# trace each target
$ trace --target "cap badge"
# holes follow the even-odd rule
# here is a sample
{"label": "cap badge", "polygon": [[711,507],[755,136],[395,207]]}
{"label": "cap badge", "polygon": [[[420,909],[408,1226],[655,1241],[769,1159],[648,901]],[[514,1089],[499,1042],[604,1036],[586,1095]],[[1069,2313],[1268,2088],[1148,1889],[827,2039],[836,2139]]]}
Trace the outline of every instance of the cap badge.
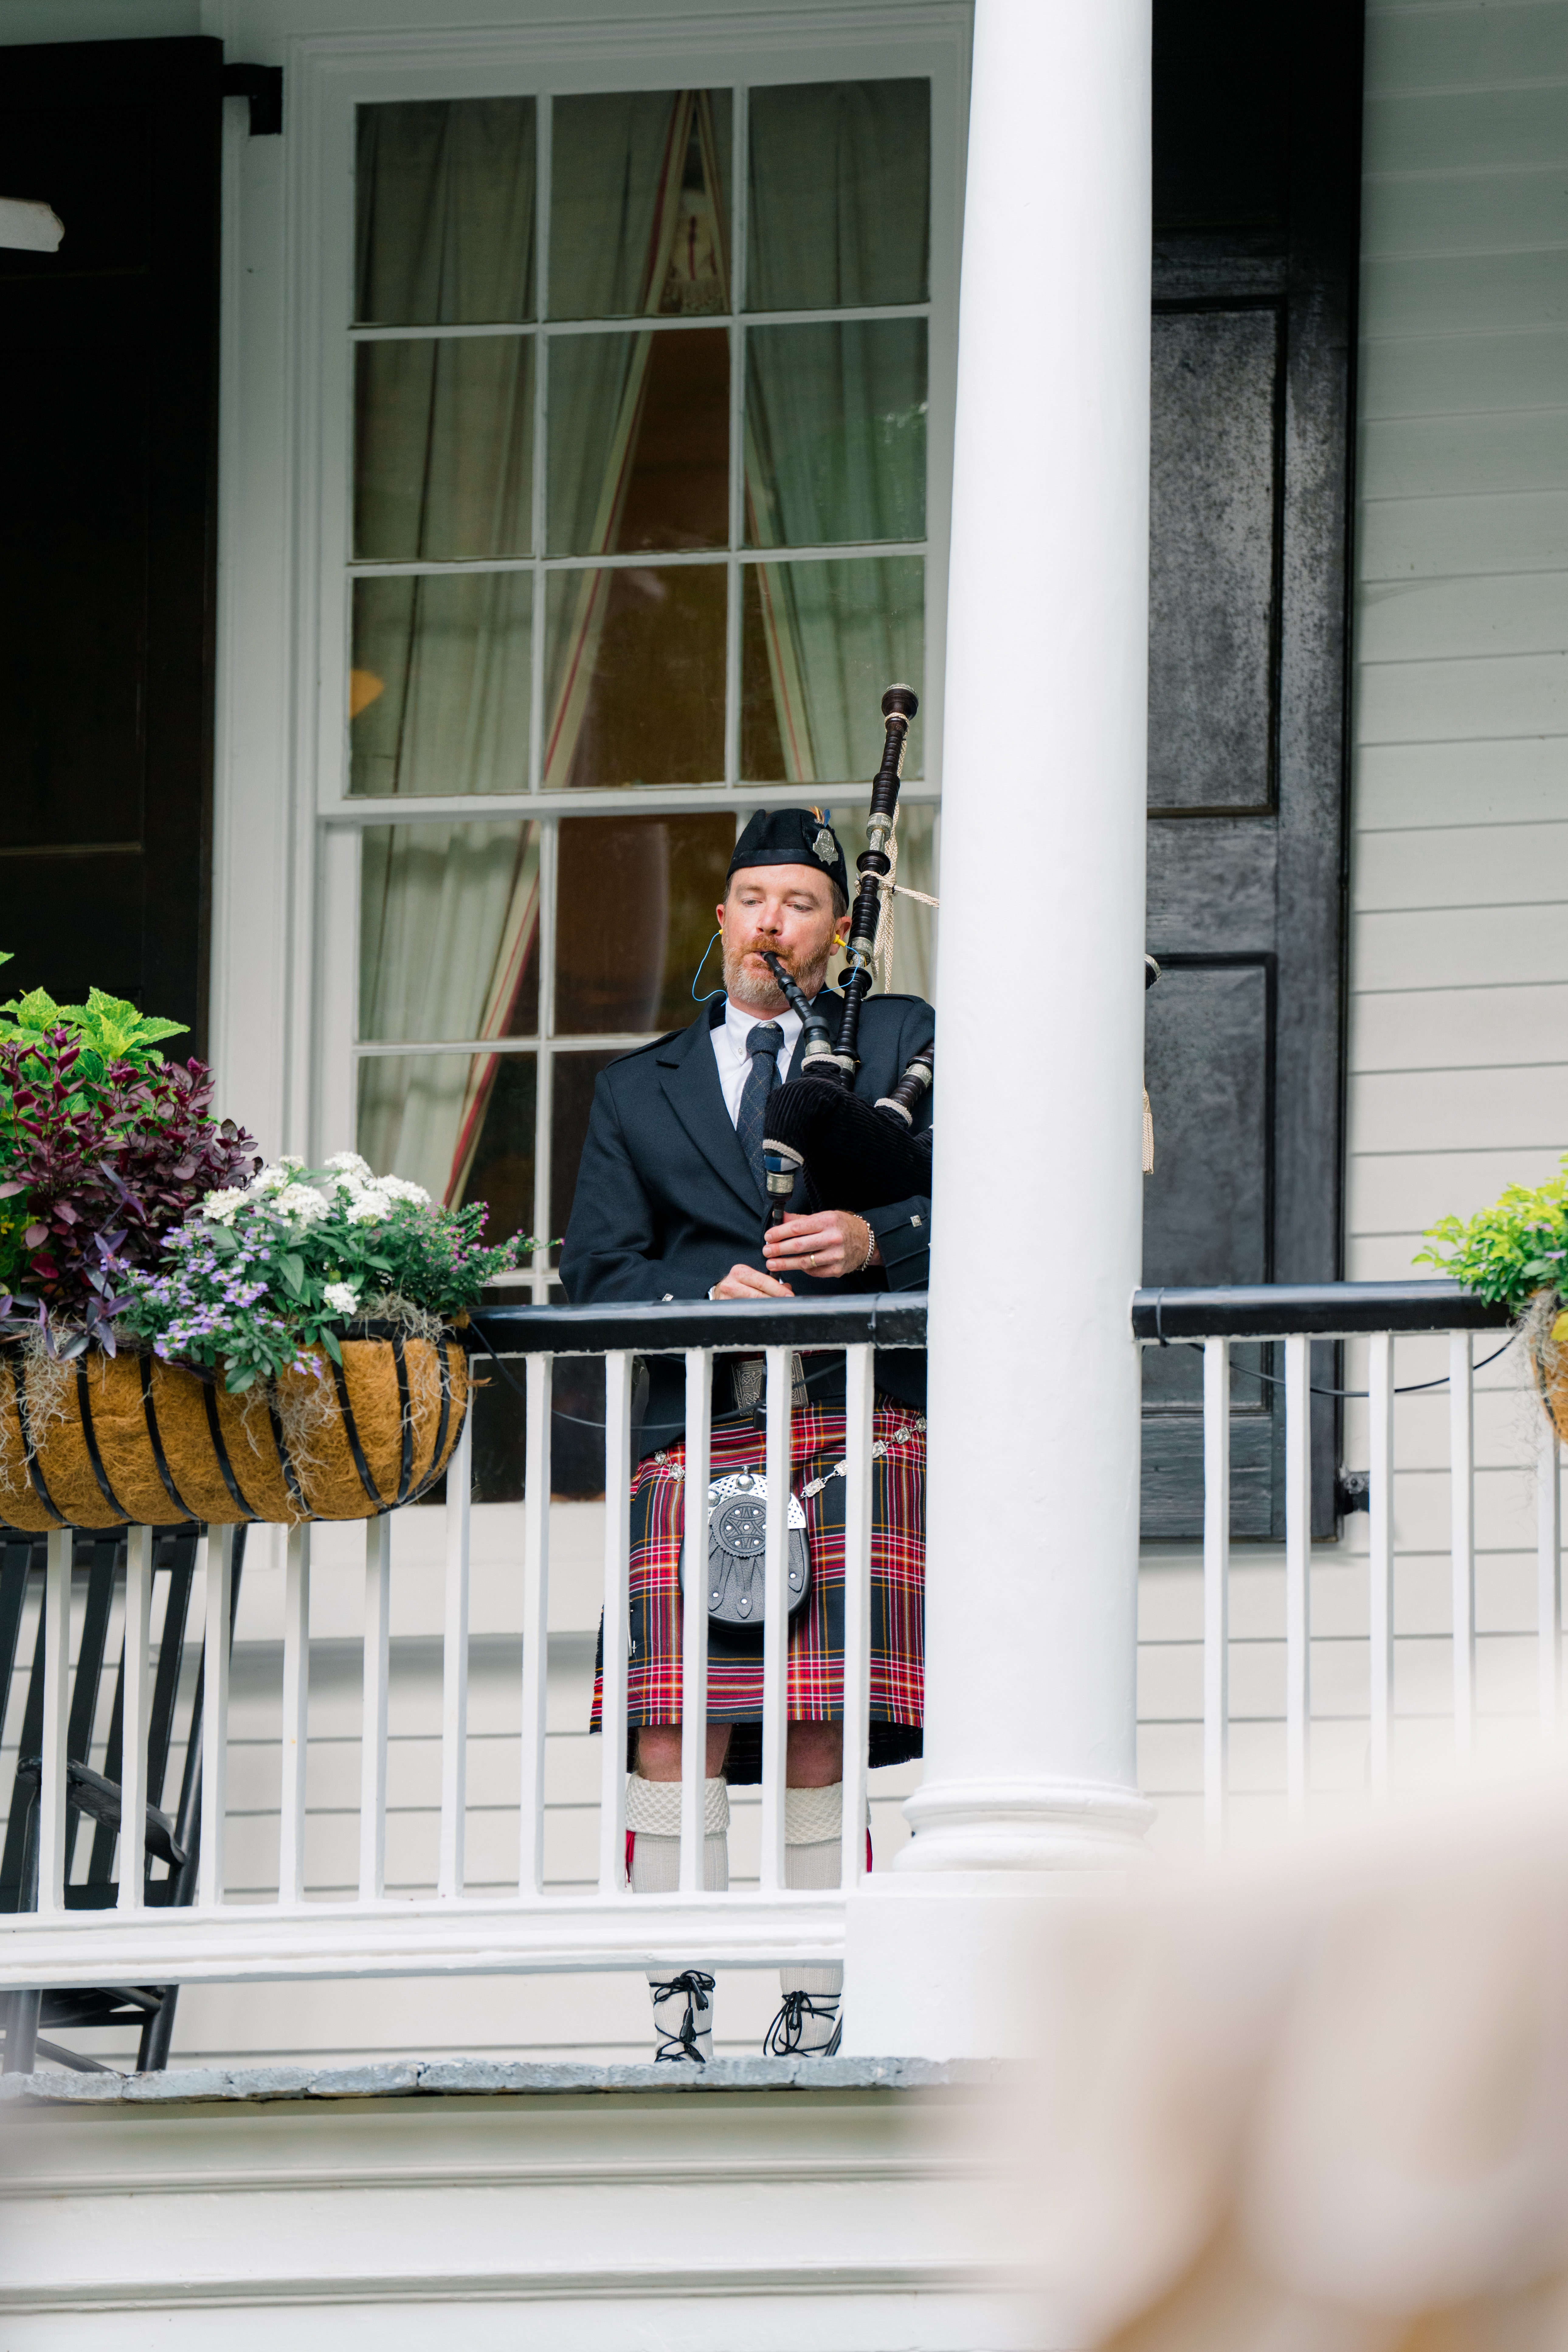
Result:
{"label": "cap badge", "polygon": [[834,835],[824,825],[816,833],[811,844],[813,853],[821,864],[829,867],[837,862],[837,846]]}

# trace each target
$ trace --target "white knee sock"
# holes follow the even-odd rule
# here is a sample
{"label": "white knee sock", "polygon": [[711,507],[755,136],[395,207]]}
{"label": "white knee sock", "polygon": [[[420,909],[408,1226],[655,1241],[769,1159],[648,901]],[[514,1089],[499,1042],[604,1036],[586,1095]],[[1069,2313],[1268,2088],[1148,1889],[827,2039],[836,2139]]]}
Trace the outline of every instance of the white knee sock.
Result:
{"label": "white knee sock", "polygon": [[[650,1781],[635,1772],[628,1779],[626,1797],[626,1828],[631,1834],[630,1885],[637,1894],[675,1893],[679,1888],[680,1782]],[[706,1780],[704,1793],[705,1830],[702,1884],[706,1892],[728,1890],[728,1783],[721,1778]]]}
{"label": "white knee sock", "polygon": [[[681,1783],[651,1781],[634,1772],[627,1780],[626,1825],[631,1835],[630,1884],[636,1894],[676,1893],[679,1886]],[[658,2042],[656,2059],[711,2061],[713,2010],[711,1976],[675,1968],[648,1974]],[[705,1780],[704,1891],[726,1891],[728,1885],[728,1784],[721,1778]]]}
{"label": "white knee sock", "polygon": [[[788,1889],[824,1890],[840,1885],[843,1789],[841,1781],[821,1789],[786,1789],[784,1878]],[[843,1989],[842,1966],[780,1969],[780,1983],[783,1993],[802,1992],[819,2000],[837,2000]]]}

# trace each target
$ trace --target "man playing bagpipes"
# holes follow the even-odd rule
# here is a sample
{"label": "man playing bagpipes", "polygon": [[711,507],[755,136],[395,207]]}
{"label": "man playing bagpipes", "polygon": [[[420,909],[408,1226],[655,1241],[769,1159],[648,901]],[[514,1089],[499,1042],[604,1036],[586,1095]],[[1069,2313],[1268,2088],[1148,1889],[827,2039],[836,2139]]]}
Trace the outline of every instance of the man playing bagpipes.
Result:
{"label": "man playing bagpipes", "polygon": [[[599,1079],[561,1264],[573,1304],[812,1296],[928,1286],[930,1187],[893,1201],[785,1214],[766,1232],[768,1099],[822,1041],[822,1013],[842,1024],[843,1001],[824,986],[832,957],[864,931],[865,869],[852,931],[844,854],[831,828],[812,810],[760,813],[737,843],[719,917],[724,992],[694,1023],[615,1063]],[[795,1358],[791,1484],[792,1586],[805,1591],[791,1617],[788,1651],[785,1885],[820,1890],[840,1883],[843,1624],[845,1391],[842,1357],[829,1353]],[[637,1432],[631,1510],[627,1822],[630,1883],[638,1894],[679,1887],[684,1371],[679,1357],[651,1357]],[[875,1378],[869,1763],[889,1765],[921,1754],[923,1691],[924,1359],[922,1351],[878,1349]],[[763,1635],[743,1594],[727,1614],[710,1612],[704,1885],[728,1885],[728,1786],[760,1779]],[[915,1056],[927,1056],[901,1118],[918,1171],[929,1164],[931,1006],[914,996],[865,997],[858,985],[854,1117],[892,1094]],[[765,1468],[761,1359],[716,1359],[710,1475],[710,1540]],[[838,2045],[841,1969],[782,1970],[783,2006],[763,2047],[776,2053],[829,2053]],[[658,2058],[703,2062],[712,2053],[712,1978],[687,1969],[652,1985]],[[832,1191],[831,1169],[811,1168],[814,1192]],[[596,1675],[591,1728],[603,1728]],[[803,1083],[779,1097],[781,1107],[812,1090]]]}

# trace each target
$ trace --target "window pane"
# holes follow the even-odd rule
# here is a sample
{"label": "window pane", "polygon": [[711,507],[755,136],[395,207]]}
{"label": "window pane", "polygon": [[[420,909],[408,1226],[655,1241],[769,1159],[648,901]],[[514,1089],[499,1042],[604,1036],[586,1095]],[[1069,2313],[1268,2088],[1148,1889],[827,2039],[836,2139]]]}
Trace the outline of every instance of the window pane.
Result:
{"label": "window pane", "polygon": [[779,546],[923,538],[925,526],[926,427],[926,321],[919,319],[752,329],[747,336],[747,539],[750,545]]}
{"label": "window pane", "polygon": [[531,98],[415,101],[361,106],[357,111],[355,320],[367,324],[468,324],[531,319],[533,314],[533,221],[535,193],[535,101]]}
{"label": "window pane", "polygon": [[452,561],[531,552],[531,514],[533,338],[508,336],[361,343],[356,348],[355,552],[361,559]]}
{"label": "window pane", "polygon": [[725,874],[736,835],[732,814],[706,815],[565,820],[560,826],[557,912],[555,1028],[560,1034],[653,1032],[686,1025],[694,1016],[692,977],[714,930],[713,908],[723,894]]}
{"label": "window pane", "polygon": [[[934,1001],[937,912],[917,901],[899,897],[891,902],[891,990]],[[932,898],[940,896],[937,863],[938,811],[933,804],[902,801],[899,808],[896,830],[897,852],[896,880],[906,888],[919,890]],[[867,846],[868,803],[844,806],[835,802],[827,813],[843,846],[853,893],[857,880],[856,859]],[[886,908],[879,920],[879,945],[887,940],[889,916]],[[877,985],[880,988],[880,962],[879,958]]]}
{"label": "window pane", "polygon": [[462,1041],[533,1034],[538,1025],[539,825],[471,823],[367,827],[362,849],[360,929],[360,1035],[366,1040]]}
{"label": "window pane", "polygon": [[724,546],[728,540],[729,338],[722,330],[561,336],[551,339],[548,544],[551,554]]}
{"label": "window pane", "polygon": [[634,315],[721,312],[729,308],[727,260],[731,177],[731,93],[727,90],[595,94],[556,99],[552,107],[550,312],[556,319],[589,319]]}
{"label": "window pane", "polygon": [[359,1065],[357,1148],[378,1172],[392,1172],[425,1185],[434,1198],[454,1206],[482,1199],[490,1208],[485,1236],[493,1243],[532,1229],[537,1068],[533,1054],[394,1055],[362,1058]]}
{"label": "window pane", "polygon": [[722,565],[558,572],[548,577],[544,782],[547,788],[710,782],[722,778],[725,674],[726,572]]}
{"label": "window pane", "polygon": [[[550,1199],[550,1238],[558,1242],[566,1233],[596,1079],[602,1071],[621,1056],[617,1051],[555,1054],[552,1058],[552,1153]],[[552,1265],[559,1257],[559,1249],[552,1251]]]}
{"label": "window pane", "polygon": [[822,83],[753,89],[750,95],[746,304],[752,310],[840,308],[923,301],[928,295],[930,86],[925,79],[887,81]]}
{"label": "window pane", "polygon": [[[889,684],[903,680],[923,694],[923,560],[917,556],[748,565],[742,571],[743,646],[741,770],[746,781],[838,785],[873,777],[879,764],[885,735],[879,702]],[[923,719],[916,717],[903,772],[912,777],[922,775]]]}
{"label": "window pane", "polygon": [[532,577],[524,572],[361,578],[353,583],[353,662],[350,682],[351,793],[374,795],[506,793],[528,790],[531,651]]}

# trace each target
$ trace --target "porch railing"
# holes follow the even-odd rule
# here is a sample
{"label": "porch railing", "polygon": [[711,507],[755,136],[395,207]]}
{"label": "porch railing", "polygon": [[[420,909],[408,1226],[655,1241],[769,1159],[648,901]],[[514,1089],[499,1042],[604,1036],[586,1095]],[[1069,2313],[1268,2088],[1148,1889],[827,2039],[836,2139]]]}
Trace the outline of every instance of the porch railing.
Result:
{"label": "porch railing", "polygon": [[[203,1542],[205,1607],[198,1901],[184,1910],[143,1902],[144,1818],[138,1762],[146,1738],[153,1549],[148,1529],[130,1530],[125,1576],[122,1827],[114,1907],[79,1910],[67,1901],[68,1737],[72,1676],[72,1533],[49,1536],[43,1598],[44,1675],[37,1909],[0,1919],[0,1990],[340,1976],[647,1968],[675,1961],[740,1967],[835,1959],[844,1948],[844,1894],[865,1872],[874,1346],[924,1347],[924,1296],[828,1300],[486,1310],[476,1336],[521,1378],[527,1402],[523,1538],[516,1567],[521,1614],[521,1842],[515,1893],[465,1891],[472,1421],[447,1475],[438,1866],[434,1897],[389,1897],[385,1885],[392,1556],[391,1515],[366,1523],[357,1895],[351,1901],[308,1899],[304,1876],[312,1528],[288,1531],[284,1580],[279,1867],[276,1896],[226,1900],[225,1840],[233,1529],[213,1529]],[[702,1870],[708,1615],[700,1607],[683,1611],[681,1881],[677,1895],[629,1897],[625,1868],[629,1510],[635,1357],[679,1352],[685,1364],[687,1494],[706,1494],[714,1358],[764,1353],[767,1481],[760,1870],[758,1886],[704,1894]],[[786,1890],[784,1865],[787,1633],[786,1540],[795,1351],[841,1350],[847,1377],[844,1683],[845,1789],[842,1887],[820,1894]],[[552,1373],[558,1357],[602,1357],[605,1386],[604,1716],[596,1893],[548,1891],[542,1860],[550,1580]],[[706,1589],[706,1514],[688,1514],[687,1589]]]}
{"label": "porch railing", "polygon": [[[439,1836],[433,1892],[389,1895],[385,1880],[393,1530],[388,1517],[364,1527],[357,1887],[324,1899],[307,1895],[305,1847],[312,1528],[289,1530],[284,1557],[278,1884],[226,1893],[224,1839],[232,1533],[215,1530],[203,1545],[205,1622],[199,1898],[188,1910],[145,1903],[136,1779],[149,1717],[151,1546],[147,1530],[131,1530],[124,1576],[123,1819],[113,1908],[76,1909],[65,1888],[72,1671],[72,1538],[51,1536],[44,1587],[39,1908],[0,1918],[0,1990],[229,1979],[647,1968],[677,1959],[749,1967],[837,1958],[844,1946],[845,1895],[864,1872],[874,1346],[924,1346],[924,1297],[486,1311],[480,1328],[527,1394],[526,1469],[521,1546],[510,1562],[521,1633],[519,1847],[513,1884],[466,1885],[470,1447],[467,1435],[448,1472],[442,1584]],[[1192,1732],[1201,1738],[1201,1799],[1207,1838],[1217,1845],[1237,1811],[1234,1738],[1248,1718],[1283,1736],[1279,1801],[1299,1819],[1308,1811],[1333,1708],[1316,1684],[1346,1624],[1343,1591],[1355,1585],[1353,1640],[1367,1673],[1352,1712],[1357,1797],[1393,1786],[1413,1728],[1468,1764],[1497,1710],[1478,1704],[1478,1656],[1495,1637],[1477,1613],[1478,1484],[1495,1520],[1501,1407],[1485,1388],[1491,1452],[1478,1465],[1476,1372],[1509,1339],[1506,1316],[1442,1282],[1137,1293],[1131,1331],[1142,1345],[1195,1345],[1204,1356],[1205,1530],[1201,1549],[1201,1617],[1187,1645],[1202,1667]],[[625,1886],[625,1727],[633,1367],[638,1354],[684,1356],[688,1493],[707,1486],[714,1357],[762,1351],[765,1356],[768,1527],[758,1884],[709,1895],[700,1887],[707,1612],[684,1612],[682,1880],[674,1895],[630,1897]],[[845,1832],[841,1888],[819,1894],[788,1890],[784,1883],[785,1526],[793,1350],[842,1350],[847,1374]],[[547,1885],[543,1853],[552,1366],[585,1355],[604,1360],[604,1690],[595,1888]],[[1563,1697],[1559,1444],[1516,1363],[1499,1370],[1517,1392],[1503,1453],[1534,1543],[1528,1635],[1531,1721],[1554,1738]],[[1285,1407],[1284,1544],[1231,1549],[1232,1349],[1268,1342],[1237,1374],[1279,1381]],[[1349,1391],[1345,1458],[1367,1475],[1365,1536],[1313,1553],[1310,1431],[1313,1390]],[[1283,1588],[1281,1704],[1236,1705],[1231,1675],[1248,1652],[1230,1622],[1237,1569],[1260,1559]],[[1448,1591],[1440,1622],[1426,1591],[1419,1623],[1396,1612],[1395,1569],[1419,1552],[1426,1580],[1440,1549]],[[1313,1577],[1328,1564],[1341,1580],[1334,1628],[1313,1623]],[[1505,1552],[1522,1599],[1512,1520],[1503,1541],[1483,1529],[1481,1558]],[[1415,1702],[1396,1706],[1395,1664],[1425,1678]],[[1324,1340],[1343,1341],[1344,1370],[1324,1379]],[[1511,1706],[1518,1728],[1523,1651],[1515,1643]],[[16,1733],[8,1725],[0,1793],[8,1786]],[[1402,1539],[1395,1496],[1418,1525]]]}
{"label": "porch railing", "polygon": [[[1509,1352],[1510,1315],[1446,1281],[1141,1290],[1133,1299],[1133,1334],[1144,1346],[1185,1345],[1202,1349],[1205,1510],[1202,1552],[1202,1790],[1205,1836],[1211,1849],[1225,1843],[1233,1801],[1231,1476],[1232,1347],[1262,1341],[1283,1371],[1237,1370],[1282,1385],[1285,1420],[1284,1662],[1285,1794],[1290,1817],[1302,1819],[1314,1794],[1313,1735],[1328,1714],[1313,1707],[1311,1409],[1314,1394],[1351,1407],[1346,1452],[1366,1480],[1354,1502],[1366,1507],[1364,1616],[1341,1603],[1335,1631],[1366,1644],[1364,1794],[1381,1797],[1396,1780],[1396,1734],[1445,1711],[1451,1717],[1452,1764],[1463,1771],[1475,1760],[1478,1732],[1477,1490],[1476,1370]],[[1542,1738],[1557,1738],[1562,1696],[1560,1444],[1516,1349],[1497,1380],[1513,1397],[1497,1423],[1488,1471],[1534,1483],[1534,1624],[1497,1627],[1498,1636],[1535,1636],[1534,1715]],[[1430,1560],[1434,1542],[1432,1480],[1447,1476],[1448,1624],[1436,1622],[1428,1593],[1419,1624],[1396,1621],[1395,1557],[1415,1552]],[[1427,1673],[1421,1704],[1396,1711],[1395,1659],[1447,1641],[1452,1654],[1447,1708]],[[1414,1543],[1399,1544],[1395,1507],[1401,1491],[1422,1523]],[[1344,1341],[1345,1375],[1324,1381],[1325,1340]],[[1478,1335],[1492,1339],[1478,1365]],[[1493,1531],[1494,1549],[1517,1552]],[[1519,1725],[1517,1687],[1508,1710]]]}

